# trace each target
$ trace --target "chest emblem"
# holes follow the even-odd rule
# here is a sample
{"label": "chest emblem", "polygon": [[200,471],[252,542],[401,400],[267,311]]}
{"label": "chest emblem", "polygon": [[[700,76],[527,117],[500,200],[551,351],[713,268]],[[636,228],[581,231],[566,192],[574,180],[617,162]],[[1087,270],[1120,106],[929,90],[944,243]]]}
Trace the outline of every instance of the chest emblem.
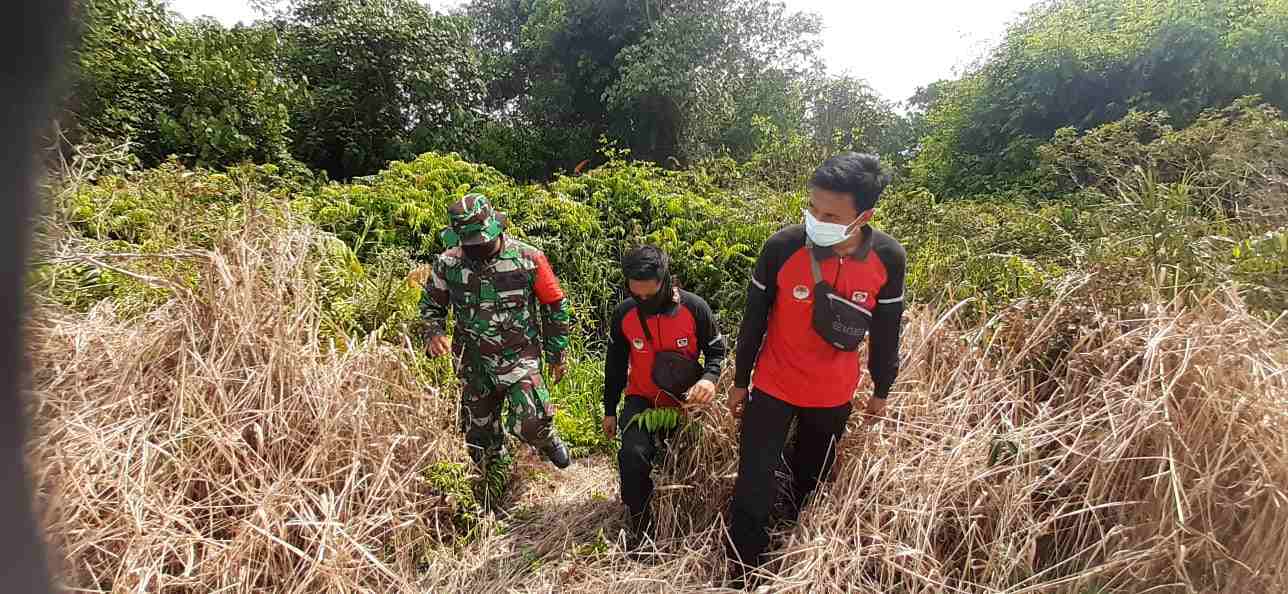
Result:
{"label": "chest emblem", "polygon": [[861,304],[866,303],[869,295],[866,291],[857,291],[852,294],[852,301]]}
{"label": "chest emblem", "polygon": [[809,288],[804,285],[798,285],[793,288],[793,297],[798,300],[804,300],[808,298],[810,294]]}
{"label": "chest emblem", "polygon": [[688,347],[689,345],[689,338],[681,338],[677,340],[677,346],[681,348]]}
{"label": "chest emblem", "polygon": [[637,338],[632,341],[633,347],[637,350],[643,350],[644,344],[643,339]]}

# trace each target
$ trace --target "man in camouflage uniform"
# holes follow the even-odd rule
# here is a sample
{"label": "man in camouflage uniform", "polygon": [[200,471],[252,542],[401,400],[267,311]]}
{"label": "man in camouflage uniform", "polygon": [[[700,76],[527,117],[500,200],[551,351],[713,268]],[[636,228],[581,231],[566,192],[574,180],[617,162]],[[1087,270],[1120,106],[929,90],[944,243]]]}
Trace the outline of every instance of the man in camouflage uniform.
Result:
{"label": "man in camouflage uniform", "polygon": [[[501,409],[507,408],[506,430],[539,450],[560,469],[569,466],[569,453],[553,429],[553,410],[540,368],[543,352],[553,382],[558,383],[565,370],[564,356],[569,340],[570,308],[546,256],[539,250],[504,233],[501,217],[481,194],[470,194],[448,208],[451,226],[443,232],[443,242],[448,248],[433,264],[420,305],[430,356],[441,356],[450,351],[463,386],[460,419],[470,456],[487,480],[491,463],[506,459]],[[446,328],[449,307],[455,311],[454,341],[448,338]]]}

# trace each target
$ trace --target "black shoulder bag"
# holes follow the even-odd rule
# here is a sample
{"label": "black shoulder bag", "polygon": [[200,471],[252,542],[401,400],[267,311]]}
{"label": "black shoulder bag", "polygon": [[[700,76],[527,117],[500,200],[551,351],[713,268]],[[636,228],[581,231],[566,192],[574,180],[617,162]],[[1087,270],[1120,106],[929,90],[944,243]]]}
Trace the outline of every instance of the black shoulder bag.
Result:
{"label": "black shoulder bag", "polygon": [[648,325],[648,318],[637,308],[644,334],[649,342],[654,346],[655,355],[651,378],[660,389],[676,400],[682,402],[686,399],[686,394],[702,377],[704,370],[697,360],[680,351],[672,350],[663,350],[655,343]]}
{"label": "black shoulder bag", "polygon": [[838,294],[831,285],[823,280],[820,267],[812,243],[807,241],[806,248],[809,252],[814,285],[814,299],[812,317],[812,325],[816,333],[835,348],[844,351],[856,351],[862,344],[871,323],[871,313],[859,305]]}

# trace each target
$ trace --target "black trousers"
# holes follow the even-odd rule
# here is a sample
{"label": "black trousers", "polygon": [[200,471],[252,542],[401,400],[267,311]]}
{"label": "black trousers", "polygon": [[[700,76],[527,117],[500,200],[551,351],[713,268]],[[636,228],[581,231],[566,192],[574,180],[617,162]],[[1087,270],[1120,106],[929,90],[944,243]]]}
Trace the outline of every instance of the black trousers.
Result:
{"label": "black trousers", "polygon": [[618,419],[618,425],[621,436],[621,445],[618,455],[618,467],[622,500],[630,511],[632,528],[636,530],[646,529],[651,522],[648,504],[654,488],[654,484],[650,476],[655,458],[658,453],[658,443],[665,439],[668,435],[655,435],[646,431],[642,425],[630,425],[631,419],[636,415],[650,408],[649,401],[641,397],[628,395]]}
{"label": "black trousers", "polygon": [[739,466],[731,507],[731,558],[746,565],[757,566],[763,562],[762,556],[768,543],[768,519],[778,491],[774,475],[782,456],[790,425],[793,420],[797,420],[797,438],[795,448],[787,465],[792,475],[794,503],[798,510],[823,476],[827,475],[835,459],[836,445],[844,433],[852,408],[851,403],[829,408],[810,408],[793,406],[758,390],[752,390],[744,407],[739,444]]}

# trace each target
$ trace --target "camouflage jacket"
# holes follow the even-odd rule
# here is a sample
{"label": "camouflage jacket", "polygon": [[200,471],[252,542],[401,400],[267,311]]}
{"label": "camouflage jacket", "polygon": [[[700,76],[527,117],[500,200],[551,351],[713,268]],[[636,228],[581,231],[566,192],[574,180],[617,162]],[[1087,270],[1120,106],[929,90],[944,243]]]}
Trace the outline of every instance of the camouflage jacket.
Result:
{"label": "camouflage jacket", "polygon": [[474,351],[479,355],[492,357],[505,352],[522,352],[540,341],[547,363],[562,363],[569,340],[571,311],[557,278],[546,257],[540,250],[507,235],[501,253],[488,262],[479,262],[465,256],[460,247],[449,248],[434,261],[420,304],[427,338],[445,335],[449,306],[455,313],[454,346],[464,352]]}

